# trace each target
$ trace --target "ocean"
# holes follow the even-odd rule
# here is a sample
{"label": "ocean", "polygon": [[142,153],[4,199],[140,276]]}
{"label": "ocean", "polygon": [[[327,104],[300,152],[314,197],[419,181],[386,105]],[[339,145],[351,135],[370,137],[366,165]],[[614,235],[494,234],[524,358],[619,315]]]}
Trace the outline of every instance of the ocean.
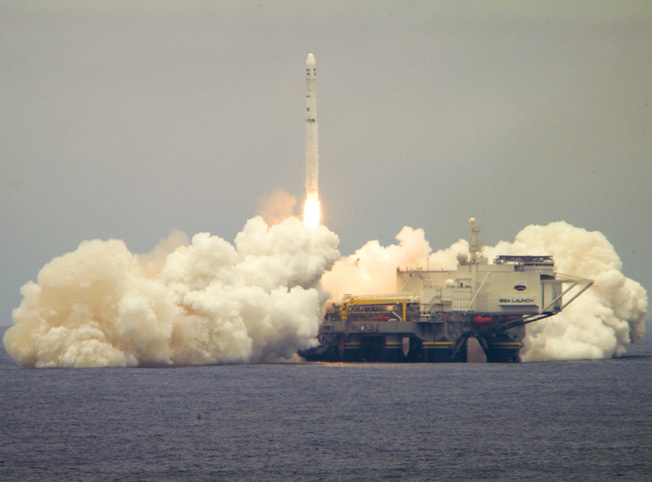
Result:
{"label": "ocean", "polygon": [[312,363],[117,369],[27,369],[18,367],[1,348],[0,355],[0,480],[5,481],[329,481],[434,480],[625,481],[652,480],[652,345],[649,334],[622,358],[597,361],[537,362],[514,364],[346,364]]}

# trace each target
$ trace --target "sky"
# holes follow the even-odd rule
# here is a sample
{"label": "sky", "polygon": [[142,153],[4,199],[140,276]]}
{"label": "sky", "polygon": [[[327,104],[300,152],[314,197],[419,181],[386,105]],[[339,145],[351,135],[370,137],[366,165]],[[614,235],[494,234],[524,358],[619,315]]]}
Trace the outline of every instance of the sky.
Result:
{"label": "sky", "polygon": [[652,10],[647,2],[515,2],[342,2],[88,1],[42,2],[7,0],[0,7],[0,325],[11,325],[11,311],[21,303],[20,287],[53,258],[74,250],[85,239],[123,239],[132,252],[146,253],[172,231],[209,232],[231,241],[279,188],[302,200],[305,176],[305,58],[310,51],[316,57],[320,161],[320,190],[326,225],[340,237],[340,253],[350,254],[371,239],[390,245],[403,226],[421,228],[435,251],[469,236],[467,218],[476,217],[485,245],[511,240],[525,226],[562,220],[590,231],[602,231],[621,257],[624,274],[652,290],[652,194]]}

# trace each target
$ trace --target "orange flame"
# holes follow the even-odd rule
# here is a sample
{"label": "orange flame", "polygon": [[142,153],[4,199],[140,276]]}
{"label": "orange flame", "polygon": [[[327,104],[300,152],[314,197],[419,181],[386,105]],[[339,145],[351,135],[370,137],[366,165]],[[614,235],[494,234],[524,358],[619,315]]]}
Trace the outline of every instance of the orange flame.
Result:
{"label": "orange flame", "polygon": [[304,219],[304,224],[307,228],[312,229],[316,227],[320,224],[321,220],[321,213],[320,202],[317,197],[308,197],[305,202],[303,215]]}

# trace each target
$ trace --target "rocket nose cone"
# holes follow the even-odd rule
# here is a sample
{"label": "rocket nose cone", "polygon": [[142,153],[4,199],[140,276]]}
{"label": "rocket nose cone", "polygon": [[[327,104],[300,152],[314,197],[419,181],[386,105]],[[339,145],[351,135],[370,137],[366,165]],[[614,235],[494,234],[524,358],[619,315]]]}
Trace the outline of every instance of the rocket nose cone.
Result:
{"label": "rocket nose cone", "polygon": [[316,65],[315,58],[313,54],[311,53],[309,53],[306,60],[306,66],[308,66],[312,67]]}

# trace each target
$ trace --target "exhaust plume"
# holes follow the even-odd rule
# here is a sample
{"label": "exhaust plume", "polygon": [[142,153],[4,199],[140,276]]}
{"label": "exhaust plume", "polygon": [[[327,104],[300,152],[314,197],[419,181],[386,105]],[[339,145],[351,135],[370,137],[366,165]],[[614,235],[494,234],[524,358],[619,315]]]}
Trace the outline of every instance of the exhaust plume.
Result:
{"label": "exhaust plume", "polygon": [[303,214],[304,224],[307,228],[312,229],[317,226],[321,224],[321,210],[320,201],[315,193],[314,197],[307,197],[304,206],[304,212]]}
{"label": "exhaust plume", "polygon": [[511,248],[512,253],[528,254],[543,253],[552,255],[558,271],[567,274],[573,274],[594,280],[594,286],[557,316],[528,325],[522,357],[525,361],[560,359],[597,359],[623,355],[628,344],[641,339],[644,334],[648,303],[646,290],[638,283],[624,276],[621,271],[623,264],[611,244],[602,233],[588,231],[560,221],[544,226],[528,226],[517,235],[513,244],[499,245],[503,252]]}
{"label": "exhaust plume", "polygon": [[189,243],[182,233],[174,233],[147,256],[131,254],[123,241],[83,241],[76,251],[54,259],[40,270],[37,282],[29,282],[22,287],[23,302],[13,313],[14,325],[4,334],[4,345],[11,357],[25,367],[155,366],[255,362],[293,359],[297,350],[315,345],[323,304],[327,297],[320,287],[320,278],[339,256],[337,236],[321,225],[309,231],[294,217],[270,228],[259,216],[249,220],[232,244],[208,233],[196,234]]}
{"label": "exhaust plume", "polygon": [[[398,244],[383,246],[376,240],[367,243],[351,255],[339,258],[337,236],[321,224],[309,230],[295,217],[270,227],[260,216],[249,220],[232,244],[207,233],[196,234],[190,242],[182,232],[174,232],[147,255],[133,255],[121,240],[83,241],[76,251],[54,259],[40,271],[37,282],[29,282],[22,287],[23,302],[13,313],[14,325],[4,334],[5,349],[20,365],[34,367],[153,366],[256,362],[292,359],[297,351],[314,345],[328,289],[333,302],[341,300],[343,294],[374,294],[395,292],[396,267],[454,270],[459,258],[469,257],[469,243],[462,238],[447,249],[432,252],[423,230],[404,227],[397,236]],[[629,344],[643,337],[648,303],[647,294],[640,284],[624,276],[620,259],[604,235],[559,222],[543,226],[527,226],[512,241],[484,248],[484,255],[491,260],[499,254],[551,255],[559,272],[594,280],[593,287],[556,316],[528,325],[521,356],[524,361],[559,359],[596,359],[622,355]]]}
{"label": "exhaust plume", "polygon": [[259,200],[259,208],[258,213],[269,226],[279,224],[290,217],[294,215],[297,199],[285,190],[279,188],[268,196]]}

